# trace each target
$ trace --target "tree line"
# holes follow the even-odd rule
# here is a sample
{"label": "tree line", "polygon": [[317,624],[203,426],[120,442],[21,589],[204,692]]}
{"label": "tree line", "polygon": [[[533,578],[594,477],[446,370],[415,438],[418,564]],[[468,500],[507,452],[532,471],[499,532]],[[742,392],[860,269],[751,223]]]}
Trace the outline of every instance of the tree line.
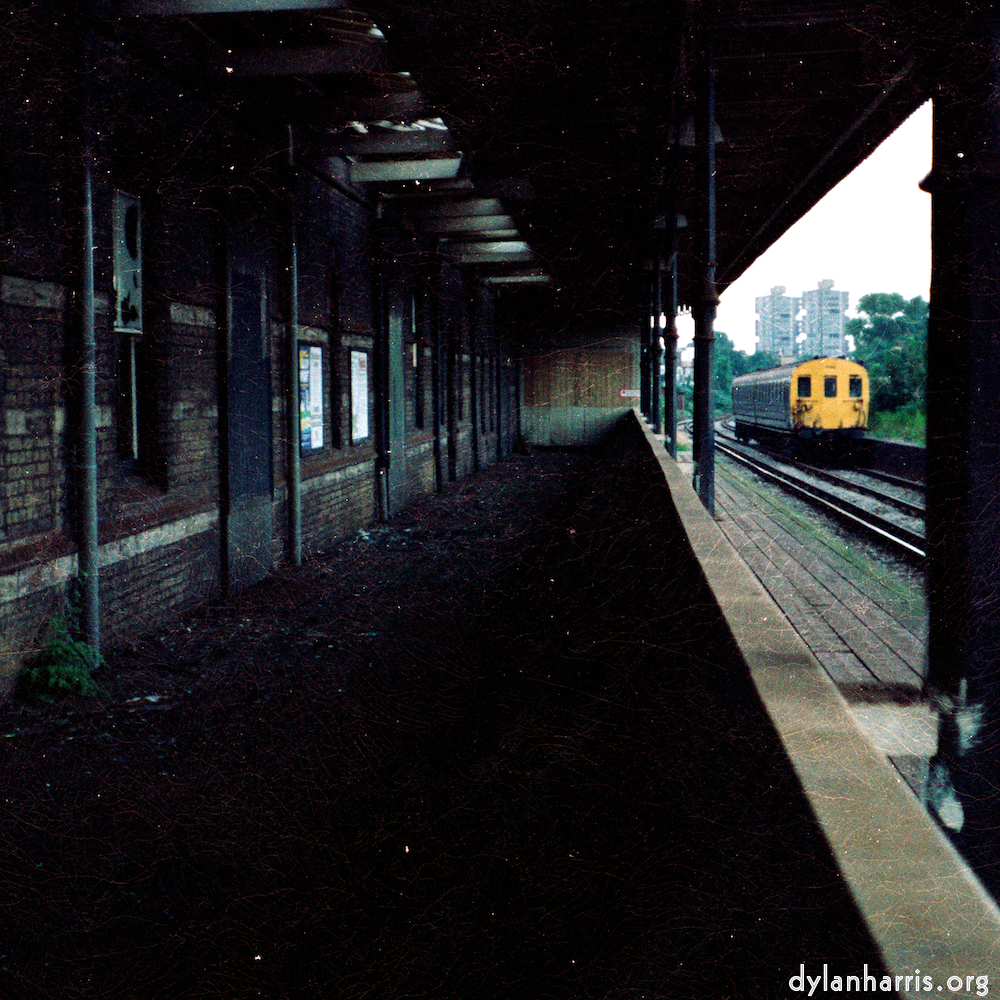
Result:
{"label": "tree line", "polygon": [[848,320],[845,331],[855,345],[850,357],[866,366],[869,374],[872,412],[893,413],[907,409],[923,414],[927,366],[927,337],[929,304],[920,296],[907,300],[899,293],[871,293],[860,298],[858,305],[858,318]]}

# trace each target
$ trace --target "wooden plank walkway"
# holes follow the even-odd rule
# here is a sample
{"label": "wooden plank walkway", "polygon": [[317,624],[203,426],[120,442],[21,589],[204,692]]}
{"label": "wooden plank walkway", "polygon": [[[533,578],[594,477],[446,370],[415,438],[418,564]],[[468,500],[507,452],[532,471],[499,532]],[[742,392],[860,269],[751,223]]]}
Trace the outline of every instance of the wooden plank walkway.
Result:
{"label": "wooden plank walkway", "polygon": [[928,760],[936,750],[936,714],[922,700],[926,604],[918,574],[889,566],[861,543],[847,541],[831,522],[760,484],[752,475],[720,461],[716,477],[716,518],[722,531],[759,580],[839,689],[866,738],[888,757],[917,796],[922,800]]}
{"label": "wooden plank walkway", "polygon": [[720,463],[716,483],[716,517],[723,533],[760,580],[848,700],[881,701],[918,697],[922,685],[923,639],[926,605],[917,576],[896,570],[842,539],[828,522],[757,484],[751,476]]}

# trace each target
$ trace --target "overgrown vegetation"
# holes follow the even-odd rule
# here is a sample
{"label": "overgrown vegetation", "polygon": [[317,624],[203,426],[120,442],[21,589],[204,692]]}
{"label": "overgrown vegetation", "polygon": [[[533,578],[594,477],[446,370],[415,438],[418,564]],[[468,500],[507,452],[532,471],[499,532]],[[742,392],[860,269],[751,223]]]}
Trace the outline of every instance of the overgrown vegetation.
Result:
{"label": "overgrown vegetation", "polygon": [[17,693],[24,700],[37,703],[50,703],[61,698],[79,695],[94,697],[101,689],[92,676],[103,664],[103,658],[88,644],[75,636],[76,612],[72,608],[64,613],[54,616],[48,624],[43,634],[44,645],[39,654],[21,672],[18,678]]}
{"label": "overgrown vegetation", "polygon": [[[907,300],[898,293],[875,292],[862,296],[858,303],[858,318],[848,320],[845,332],[855,343],[851,358],[864,364],[869,374],[871,396],[870,413],[870,429],[878,436],[899,436],[905,428],[911,433],[924,424],[929,304],[920,296]],[[881,426],[896,430],[890,435],[874,428]]]}
{"label": "overgrown vegetation", "polygon": [[923,409],[916,404],[911,404],[898,410],[889,412],[875,412],[869,419],[869,433],[872,437],[901,441],[922,446],[926,443],[926,415]]}

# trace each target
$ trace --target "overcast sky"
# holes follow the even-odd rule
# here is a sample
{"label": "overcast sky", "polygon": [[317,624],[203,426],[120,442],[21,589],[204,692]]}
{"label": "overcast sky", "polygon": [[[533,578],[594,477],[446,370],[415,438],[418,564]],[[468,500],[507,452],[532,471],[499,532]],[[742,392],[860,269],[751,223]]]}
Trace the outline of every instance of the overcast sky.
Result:
{"label": "overcast sky", "polygon": [[[800,296],[803,291],[816,288],[821,279],[834,279],[836,289],[849,292],[849,315],[853,315],[859,298],[871,292],[898,292],[908,299],[920,295],[929,300],[930,254],[930,196],[917,188],[931,167],[931,107],[929,102],[914,114],[863,163],[739,277],[723,294],[714,329],[729,335],[737,348],[751,354],[755,349],[755,298],[767,295],[773,286],[784,285],[789,296]],[[682,346],[694,330],[687,316],[678,323]],[[724,206],[719,206],[720,225],[724,225]]]}

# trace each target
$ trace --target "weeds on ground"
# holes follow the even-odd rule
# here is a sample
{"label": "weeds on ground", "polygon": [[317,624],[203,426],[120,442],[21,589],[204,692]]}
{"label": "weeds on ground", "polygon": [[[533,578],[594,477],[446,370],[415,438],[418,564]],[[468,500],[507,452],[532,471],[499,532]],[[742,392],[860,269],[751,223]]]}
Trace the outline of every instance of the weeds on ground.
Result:
{"label": "weeds on ground", "polygon": [[55,615],[48,624],[43,634],[44,645],[40,652],[19,674],[16,695],[26,701],[39,703],[50,703],[62,698],[76,695],[93,696],[101,691],[92,675],[104,664],[103,658],[87,643],[74,636],[76,613],[72,609],[66,613]]}

